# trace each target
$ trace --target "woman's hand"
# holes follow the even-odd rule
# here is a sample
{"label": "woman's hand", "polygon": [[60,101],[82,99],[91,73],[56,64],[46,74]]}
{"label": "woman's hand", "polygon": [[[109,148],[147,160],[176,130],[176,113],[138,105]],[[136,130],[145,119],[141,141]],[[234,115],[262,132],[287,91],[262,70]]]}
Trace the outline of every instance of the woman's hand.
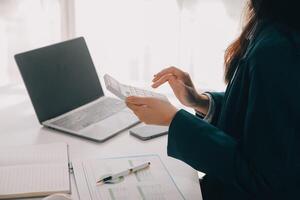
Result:
{"label": "woman's hand", "polygon": [[137,97],[131,96],[126,99],[126,103],[128,107],[132,110],[139,119],[146,124],[160,125],[165,126],[169,126],[177,111],[177,109],[169,102],[155,98],[143,97]]}
{"label": "woman's hand", "polygon": [[154,76],[152,87],[156,88],[167,82],[168,82],[177,98],[182,104],[188,107],[190,107],[202,113],[206,114],[208,110],[209,104],[209,100],[207,96],[205,95],[199,95],[196,90],[192,81],[188,73],[184,72],[179,69],[175,67],[170,67],[163,70]]}

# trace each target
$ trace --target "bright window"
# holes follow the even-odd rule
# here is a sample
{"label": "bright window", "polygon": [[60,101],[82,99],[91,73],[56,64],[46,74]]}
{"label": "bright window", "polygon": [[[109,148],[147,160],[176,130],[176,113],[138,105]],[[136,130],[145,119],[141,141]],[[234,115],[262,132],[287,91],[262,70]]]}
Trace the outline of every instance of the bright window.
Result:
{"label": "bright window", "polygon": [[21,79],[13,56],[17,53],[25,51],[52,43],[61,41],[64,37],[63,34],[64,32],[62,27],[64,14],[64,1],[60,0],[0,0],[0,75],[0,85],[2,85],[20,82]]}
{"label": "bright window", "polygon": [[[77,36],[85,37],[100,76],[108,73],[125,82],[149,87],[153,74],[167,66],[175,65],[189,72],[192,76],[197,86],[203,89],[207,88],[218,90],[224,89],[223,76],[223,56],[226,48],[239,32],[240,22],[240,15],[243,5],[243,1],[237,0],[230,1],[220,0],[0,0],[0,86],[9,83],[18,83],[21,79],[13,57],[17,53],[57,42]],[[167,87],[163,87],[164,92],[171,92]]]}
{"label": "bright window", "polygon": [[83,1],[77,0],[75,8],[76,12],[76,32],[77,36],[84,36],[87,41],[94,60],[100,74],[109,73],[121,80],[128,82],[136,82],[143,85],[149,86],[153,74],[159,71],[166,66],[175,65],[189,72],[193,77],[197,85],[201,88],[208,88],[218,90],[224,89],[223,76],[223,58],[225,49],[236,36],[239,31],[240,17],[243,5],[242,1],[208,0],[111,0],[85,0]]}

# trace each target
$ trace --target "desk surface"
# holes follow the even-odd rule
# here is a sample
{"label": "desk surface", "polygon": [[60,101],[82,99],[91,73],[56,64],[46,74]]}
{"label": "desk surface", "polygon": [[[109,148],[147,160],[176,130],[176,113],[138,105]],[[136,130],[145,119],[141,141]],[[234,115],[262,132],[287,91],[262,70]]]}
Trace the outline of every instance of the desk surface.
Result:
{"label": "desk surface", "polygon": [[[174,159],[167,156],[166,148],[167,144],[167,136],[165,136],[148,141],[141,141],[129,135],[128,131],[123,132],[104,143],[97,143],[45,128],[41,127],[36,117],[32,106],[28,96],[25,90],[22,86],[8,86],[0,88],[0,147],[33,144],[40,144],[58,142],[65,142],[69,144],[70,159],[83,159],[99,157],[108,157],[134,155],[149,154],[158,154],[162,159],[182,193],[183,193],[186,199],[195,199],[202,200],[197,172],[187,165],[180,161]],[[74,176],[71,176],[72,188],[72,195],[75,200],[79,199],[78,196]]]}

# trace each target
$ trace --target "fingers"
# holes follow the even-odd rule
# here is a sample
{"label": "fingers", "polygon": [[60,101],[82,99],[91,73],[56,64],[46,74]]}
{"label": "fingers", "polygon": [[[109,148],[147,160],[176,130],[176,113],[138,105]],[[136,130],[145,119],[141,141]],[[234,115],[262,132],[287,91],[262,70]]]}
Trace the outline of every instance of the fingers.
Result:
{"label": "fingers", "polygon": [[168,81],[169,84],[176,96],[177,96],[177,92],[184,89],[185,86],[183,85],[185,84],[181,83],[183,82],[173,77],[171,77]]}
{"label": "fingers", "polygon": [[172,74],[176,76],[182,76],[184,72],[183,72],[179,69],[175,67],[171,66],[173,67],[169,67],[165,69],[154,75],[153,83],[154,82],[158,80],[163,76],[167,74]]}
{"label": "fingers", "polygon": [[134,104],[132,104],[126,101],[126,103],[127,107],[131,109],[132,111],[137,110],[138,106]]}
{"label": "fingers", "polygon": [[161,76],[158,80],[154,81],[152,85],[153,88],[156,88],[160,86],[166,82],[167,82],[172,79],[176,79],[176,77],[172,74],[168,74]]}
{"label": "fingers", "polygon": [[147,105],[151,104],[152,100],[152,98],[148,97],[143,97],[131,96],[126,98],[126,103],[131,104],[133,104],[137,106],[146,105]]}
{"label": "fingers", "polygon": [[127,102],[126,103],[127,105],[134,113],[139,119],[141,121],[145,123],[145,116],[147,116],[147,107],[142,105],[137,105]]}
{"label": "fingers", "polygon": [[127,102],[126,103],[126,104],[128,107],[129,108],[134,112],[137,112],[142,106],[141,105],[137,105]]}

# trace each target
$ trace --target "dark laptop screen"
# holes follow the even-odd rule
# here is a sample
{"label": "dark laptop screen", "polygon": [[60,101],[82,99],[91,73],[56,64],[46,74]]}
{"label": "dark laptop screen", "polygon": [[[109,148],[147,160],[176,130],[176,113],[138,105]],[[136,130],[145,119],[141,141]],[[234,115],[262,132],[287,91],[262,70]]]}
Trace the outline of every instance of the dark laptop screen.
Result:
{"label": "dark laptop screen", "polygon": [[14,56],[22,76],[36,113],[40,123],[47,120],[58,116],[103,96],[103,92],[93,63],[86,44],[84,38],[80,38],[68,41],[31,51],[19,54]]}

